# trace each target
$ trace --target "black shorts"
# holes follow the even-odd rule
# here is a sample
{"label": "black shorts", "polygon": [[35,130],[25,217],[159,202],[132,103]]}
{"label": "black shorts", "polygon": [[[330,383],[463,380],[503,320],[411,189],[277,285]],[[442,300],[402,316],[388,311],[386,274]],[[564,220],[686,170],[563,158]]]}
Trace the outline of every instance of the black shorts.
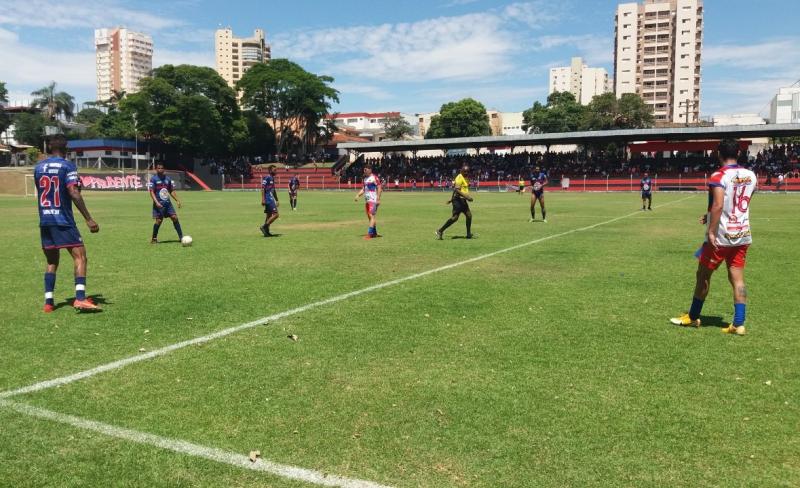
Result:
{"label": "black shorts", "polygon": [[652,197],[652,193],[650,192],[642,192],[642,199],[651,199]]}
{"label": "black shorts", "polygon": [[539,199],[543,197],[544,191],[545,190],[540,190],[536,191],[533,191],[533,195],[535,199]]}
{"label": "black shorts", "polygon": [[452,207],[453,215],[465,213],[469,212],[470,210],[467,200],[460,198],[454,198],[452,201]]}

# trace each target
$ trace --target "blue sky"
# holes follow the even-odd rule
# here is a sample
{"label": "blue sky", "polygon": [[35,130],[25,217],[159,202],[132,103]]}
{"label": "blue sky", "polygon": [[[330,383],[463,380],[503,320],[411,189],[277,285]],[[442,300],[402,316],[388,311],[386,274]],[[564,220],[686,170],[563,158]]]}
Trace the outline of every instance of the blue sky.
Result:
{"label": "blue sky", "polygon": [[[155,65],[186,63],[213,66],[213,31],[219,26],[232,26],[236,35],[247,36],[257,27],[265,29],[274,57],[288,57],[312,72],[334,76],[342,99],[337,112],[396,110],[411,113],[436,111],[442,103],[471,95],[491,108],[518,112],[547,97],[548,68],[567,64],[572,56],[583,56],[590,65],[612,69],[615,0],[544,0],[516,1],[464,0],[396,0],[284,1],[256,0],[217,2],[201,0],[0,0],[0,81],[6,81],[11,100],[27,100],[31,91],[54,80],[80,102],[95,99],[93,28],[121,25],[152,34],[155,44]],[[797,28],[798,0],[705,0],[702,106],[703,115],[763,112],[777,89],[800,80],[800,33]]]}

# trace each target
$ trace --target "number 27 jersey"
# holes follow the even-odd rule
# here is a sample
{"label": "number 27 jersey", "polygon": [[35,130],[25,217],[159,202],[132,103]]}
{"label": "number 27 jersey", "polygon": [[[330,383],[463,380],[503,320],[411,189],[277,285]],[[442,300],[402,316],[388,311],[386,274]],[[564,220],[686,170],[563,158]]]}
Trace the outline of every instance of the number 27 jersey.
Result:
{"label": "number 27 jersey", "polygon": [[722,188],[725,193],[722,212],[718,229],[716,231],[718,245],[724,247],[732,247],[752,244],[752,240],[749,216],[750,201],[756,189],[757,183],[756,175],[751,171],[734,164],[723,167],[713,174],[709,181],[709,209],[713,201],[712,189],[716,187]]}

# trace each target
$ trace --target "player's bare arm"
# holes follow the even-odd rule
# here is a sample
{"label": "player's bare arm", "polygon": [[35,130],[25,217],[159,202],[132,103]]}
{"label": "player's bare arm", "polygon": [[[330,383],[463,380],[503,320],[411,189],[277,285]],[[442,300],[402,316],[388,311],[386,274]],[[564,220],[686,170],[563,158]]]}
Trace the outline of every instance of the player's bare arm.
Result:
{"label": "player's bare arm", "polygon": [[382,185],[379,184],[377,188],[377,197],[376,204],[380,204],[382,193]]}
{"label": "player's bare arm", "polygon": [[175,190],[173,190],[170,194],[172,198],[176,201],[178,208],[180,208],[182,207],[182,203],[180,199],[179,199]]}
{"label": "player's bare arm", "polygon": [[88,227],[89,227],[91,233],[95,233],[99,232],[99,226],[93,219],[84,201],[77,185],[71,185],[69,188],[69,192],[73,202],[84,218]]}
{"label": "player's bare arm", "polygon": [[163,208],[162,204],[159,202],[157,196],[156,198],[155,192],[151,189],[150,188],[149,193],[153,202],[156,207],[160,209]]}
{"label": "player's bare arm", "polygon": [[364,193],[364,189],[362,188],[358,193],[355,198],[355,199],[353,200],[357,202]]}
{"label": "player's bare arm", "polygon": [[278,198],[277,190],[276,190],[273,188],[272,192],[271,192],[275,202],[277,208],[278,207],[280,206]]}
{"label": "player's bare arm", "polygon": [[264,188],[262,187],[261,193],[262,197],[261,201],[261,205],[264,206],[266,205],[266,192]]}
{"label": "player's bare arm", "polygon": [[717,247],[717,231],[719,227],[723,206],[725,193],[723,188],[719,187],[714,187],[712,192],[713,200],[709,213],[708,222],[709,223],[707,232],[708,238],[708,243],[715,248]]}

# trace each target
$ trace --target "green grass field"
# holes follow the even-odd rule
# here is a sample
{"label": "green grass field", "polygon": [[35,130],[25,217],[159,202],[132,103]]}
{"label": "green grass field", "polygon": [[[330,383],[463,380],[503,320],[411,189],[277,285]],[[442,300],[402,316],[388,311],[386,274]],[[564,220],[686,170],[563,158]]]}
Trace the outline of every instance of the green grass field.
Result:
{"label": "green grass field", "polygon": [[[82,229],[89,254],[88,292],[104,305],[102,314],[78,314],[65,305],[49,316],[41,313],[43,271],[34,200],[20,197],[0,197],[5,270],[0,279],[5,293],[0,325],[0,392],[67,375],[339,295],[550,236],[556,237],[308,310],[215,340],[60,386],[0,400],[0,486],[299,487],[312,485],[21,413],[21,404],[244,455],[259,449],[264,460],[391,486],[559,487],[572,486],[800,486],[800,352],[797,239],[799,196],[760,194],[752,202],[755,243],[748,257],[748,337],[738,338],[719,333],[732,315],[731,291],[723,272],[714,279],[701,330],[669,326],[667,319],[689,307],[696,263],[691,255],[702,240],[703,195],[657,194],[655,212],[635,213],[640,203],[636,194],[548,194],[549,223],[528,223],[528,196],[479,193],[473,205],[475,240],[451,238],[464,235],[463,219],[439,242],[433,232],[449,215],[443,194],[386,194],[378,220],[383,239],[365,241],[366,220],[352,193],[301,193],[299,212],[290,212],[285,198],[276,238],[262,239],[257,228],[263,218],[256,193],[183,193],[182,224],[196,242],[190,249],[171,243],[149,245],[150,203],[145,193],[87,193],[86,200],[102,230],[95,236]],[[56,291],[57,304],[73,296],[71,260],[63,255]],[[171,224],[162,225],[161,239],[175,239]]]}

